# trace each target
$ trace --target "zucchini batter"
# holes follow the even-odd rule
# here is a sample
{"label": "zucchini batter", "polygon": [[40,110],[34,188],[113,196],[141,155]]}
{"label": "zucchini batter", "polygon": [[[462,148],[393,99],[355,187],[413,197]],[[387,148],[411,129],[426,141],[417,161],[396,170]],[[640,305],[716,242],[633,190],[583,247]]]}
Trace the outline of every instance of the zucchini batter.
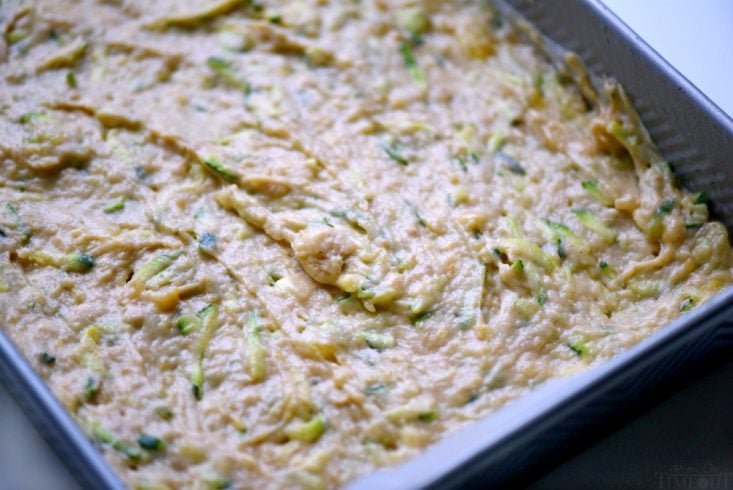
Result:
{"label": "zucchini batter", "polygon": [[27,0],[0,3],[0,323],[131,488],[334,488],[380,467],[411,458],[432,442],[549,380],[600,364],[732,283],[732,254],[725,227],[709,220],[705,195],[685,193],[676,186],[669,164],[660,157],[622,90],[609,81],[598,93],[551,64],[487,4],[479,1],[323,0],[279,1],[210,0]]}

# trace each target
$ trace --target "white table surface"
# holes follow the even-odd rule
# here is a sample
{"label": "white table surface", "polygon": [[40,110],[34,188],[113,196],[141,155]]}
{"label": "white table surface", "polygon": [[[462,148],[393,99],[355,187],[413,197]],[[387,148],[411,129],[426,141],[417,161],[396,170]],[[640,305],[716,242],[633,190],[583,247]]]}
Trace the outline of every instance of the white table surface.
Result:
{"label": "white table surface", "polygon": [[[676,488],[733,489],[733,359],[724,365],[555,470],[532,485],[532,489]],[[733,116],[733,0],[605,0],[606,4],[673,65],[729,114]],[[73,490],[77,486],[0,386],[0,490]]]}

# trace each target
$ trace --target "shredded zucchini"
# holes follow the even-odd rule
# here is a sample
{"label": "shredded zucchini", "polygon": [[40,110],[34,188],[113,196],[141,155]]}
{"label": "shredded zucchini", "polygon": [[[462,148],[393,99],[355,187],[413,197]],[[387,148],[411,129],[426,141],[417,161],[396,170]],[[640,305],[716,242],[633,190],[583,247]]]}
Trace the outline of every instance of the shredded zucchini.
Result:
{"label": "shredded zucchini", "polygon": [[216,472],[208,471],[203,473],[201,477],[201,481],[205,486],[207,488],[214,490],[222,490],[230,488],[232,484],[230,479]]}
{"label": "shredded zucchini", "polygon": [[217,249],[217,239],[215,234],[209,232],[205,232],[200,235],[199,240],[199,250],[204,253],[208,255],[214,255]]}
{"label": "shredded zucchini", "polygon": [[50,366],[54,365],[56,361],[56,357],[46,352],[42,352],[38,357],[40,362],[46,366]]}
{"label": "shredded zucchini", "polygon": [[164,441],[158,437],[152,436],[146,433],[141,433],[137,440],[139,445],[143,448],[153,451],[163,451],[166,449],[166,445]]}
{"label": "shredded zucchini", "polygon": [[584,209],[575,209],[573,212],[584,227],[600,236],[606,243],[610,245],[615,243],[618,235],[618,233],[605,224],[593,214]]}
{"label": "shredded zucchini", "polygon": [[207,65],[227,84],[236,89],[240,90],[246,94],[248,94],[251,90],[249,83],[239,75],[230,62],[220,57],[209,57],[207,60]]}
{"label": "shredded zucchini", "polygon": [[384,383],[381,383],[368,386],[364,389],[364,394],[368,396],[380,395],[387,393],[391,389],[390,385]]}
{"label": "shredded zucchini", "polygon": [[400,46],[400,53],[402,56],[404,65],[409,77],[416,86],[422,89],[427,88],[427,79],[424,72],[419,65],[410,44],[404,41]]}
{"label": "shredded zucchini", "polygon": [[197,314],[195,315],[186,315],[179,317],[176,321],[176,325],[181,334],[186,335],[190,333],[201,326],[201,317]]}
{"label": "shredded zucchini", "polygon": [[37,120],[46,120],[50,119],[50,116],[44,113],[38,112],[29,112],[21,115],[18,120],[19,123],[24,125]]}
{"label": "shredded zucchini", "polygon": [[95,258],[90,254],[78,252],[70,254],[57,254],[34,250],[23,254],[22,259],[43,267],[49,266],[58,268],[67,272],[78,273],[84,273],[88,272],[94,268],[96,264]]}
{"label": "shredded zucchini", "polygon": [[155,29],[166,29],[172,27],[189,28],[196,27],[219,16],[227,14],[239,8],[245,7],[249,4],[258,5],[259,3],[254,1],[250,2],[241,0],[220,0],[213,2],[206,2],[204,7],[198,10],[177,14],[173,14],[159,18],[147,25],[148,28]]}
{"label": "shredded zucchini", "polygon": [[517,175],[522,176],[526,176],[526,170],[517,160],[511,156],[499,150],[494,154],[503,164],[504,168]]}
{"label": "shredded zucchini", "polygon": [[285,433],[289,439],[299,441],[305,443],[314,443],[319,439],[326,429],[326,419],[321,415],[317,415],[307,422],[302,423],[286,428]]}
{"label": "shredded zucchini", "polygon": [[602,204],[606,206],[611,206],[614,202],[598,188],[598,181],[594,179],[590,180],[586,180],[581,183],[582,188],[588,192],[590,196]]}
{"label": "shredded zucchini", "polygon": [[94,424],[93,429],[94,436],[101,442],[108,445],[125,456],[128,460],[135,461],[141,460],[142,454],[141,450],[131,445],[128,445],[98,424]]}
{"label": "shredded zucchini", "polygon": [[191,379],[193,394],[197,400],[201,400],[203,393],[203,384],[204,380],[203,363],[208,346],[218,326],[218,306],[214,304],[209,304],[201,309],[197,314],[201,320],[202,331],[197,343],[196,362],[192,370]]}
{"label": "shredded zucchini", "polygon": [[117,212],[123,210],[125,206],[125,198],[121,198],[107,205],[103,210],[104,214],[109,214]]}
{"label": "shredded zucchini", "polygon": [[417,222],[421,227],[427,227],[427,223],[421,215],[419,211],[416,206],[409,201],[403,200],[406,205]]}
{"label": "shredded zucchini", "polygon": [[172,419],[174,415],[173,411],[170,407],[166,406],[159,406],[154,409],[155,414],[163,420],[167,421]]}
{"label": "shredded zucchini", "polygon": [[430,19],[424,11],[417,7],[407,7],[397,11],[396,16],[400,27],[405,31],[416,41],[420,39],[430,28]]}
{"label": "shredded zucchini", "polygon": [[541,306],[540,303],[530,298],[518,298],[513,305],[514,309],[521,318],[525,320],[530,320],[539,310]]}
{"label": "shredded zucchini", "polygon": [[239,180],[239,176],[231,170],[224,166],[220,160],[215,157],[211,156],[203,160],[205,167],[211,171],[217,176],[228,182],[233,183],[237,183]]}
{"label": "shredded zucchini", "polygon": [[547,271],[551,271],[555,265],[554,259],[547,254],[537,245],[523,238],[507,238],[500,241],[500,247],[504,249],[510,257],[517,257],[534,263],[542,267]]}
{"label": "shredded zucchini", "polygon": [[587,353],[587,349],[586,345],[583,341],[579,339],[575,339],[567,343],[567,345],[578,357],[583,358]]}
{"label": "shredded zucchini", "polygon": [[687,311],[691,310],[695,305],[695,301],[692,297],[688,297],[680,303],[680,311],[684,312]]}
{"label": "shredded zucchini", "polygon": [[248,314],[247,337],[247,357],[252,383],[258,383],[264,380],[266,375],[266,365],[265,360],[266,352],[261,337],[261,327],[257,313],[253,311]]}
{"label": "shredded zucchini", "polygon": [[373,332],[362,332],[361,335],[368,347],[376,350],[381,351],[385,349],[395,347],[395,340],[393,336],[389,334],[385,334]]}
{"label": "shredded zucchini", "polygon": [[436,420],[437,416],[437,412],[433,411],[426,411],[428,412],[423,412],[419,414],[418,415],[418,421],[426,423],[432,422],[432,421]]}
{"label": "shredded zucchini", "polygon": [[655,211],[655,215],[659,217],[665,216],[671,213],[674,208],[676,204],[676,200],[672,198],[673,199],[668,199],[663,202]]}
{"label": "shredded zucchini", "polygon": [[77,88],[77,81],[75,73],[71,71],[70,71],[66,73],[65,79],[66,83],[69,88]]}
{"label": "shredded zucchini", "polygon": [[396,146],[384,145],[383,144],[382,149],[388,157],[396,163],[402,166],[405,166],[409,164],[409,161],[400,153],[400,149]]}
{"label": "shredded zucchini", "polygon": [[96,264],[95,258],[89,254],[77,252],[63,257],[60,264],[63,269],[68,272],[81,273],[87,272],[94,268]]}
{"label": "shredded zucchini", "polygon": [[433,316],[434,312],[435,311],[426,311],[419,314],[413,318],[412,323],[415,326],[419,326],[432,316]]}
{"label": "shredded zucchini", "polygon": [[4,209],[6,214],[14,223],[16,229],[21,236],[23,242],[28,242],[32,236],[31,232],[29,228],[22,219],[13,205],[9,203],[6,203]]}
{"label": "shredded zucchini", "polygon": [[129,282],[130,287],[132,288],[133,296],[138,296],[145,288],[148,281],[158,274],[162,272],[172,265],[183,252],[175,252],[173,253],[164,253],[150,260],[140,268],[134,272],[132,277]]}

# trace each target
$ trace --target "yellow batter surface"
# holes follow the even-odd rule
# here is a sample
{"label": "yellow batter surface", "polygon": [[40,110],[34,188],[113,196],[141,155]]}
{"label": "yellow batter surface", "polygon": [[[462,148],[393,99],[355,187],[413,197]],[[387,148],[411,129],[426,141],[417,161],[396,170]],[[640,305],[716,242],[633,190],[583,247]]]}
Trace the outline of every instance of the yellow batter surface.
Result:
{"label": "yellow batter surface", "polygon": [[704,194],[688,194],[676,187],[669,165],[660,158],[621,89],[609,83],[600,95],[558,71],[482,1],[450,1],[34,0],[0,2],[0,325],[32,362],[126,483],[135,488],[330,488],[414,455],[439,438],[551,379],[603,362],[732,283],[732,253],[724,226],[709,222]]}

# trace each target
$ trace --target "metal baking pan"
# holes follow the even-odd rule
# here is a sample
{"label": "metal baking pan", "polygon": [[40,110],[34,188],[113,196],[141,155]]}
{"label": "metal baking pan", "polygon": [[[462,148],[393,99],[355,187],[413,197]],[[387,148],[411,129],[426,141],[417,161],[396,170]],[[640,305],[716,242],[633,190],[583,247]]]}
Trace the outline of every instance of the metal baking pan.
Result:
{"label": "metal baking pan", "polygon": [[[656,393],[655,388],[705,359],[716,347],[733,347],[733,287],[606,363],[572,378],[554,381],[442,440],[414,459],[395,467],[381,470],[348,485],[353,490],[423,488],[508,487],[520,484],[566,453],[579,440],[609,420],[613,420],[639,400]],[[609,76],[621,82],[633,100],[640,115],[665,158],[670,161],[681,183],[690,190],[705,190],[710,198],[712,215],[733,231],[733,120],[729,118],[597,0],[565,0],[558,2],[531,0],[497,0],[498,7],[515,11],[534,25],[551,43],[578,54],[594,76]],[[101,455],[0,328],[0,380],[82,487],[92,489],[125,488]]]}

